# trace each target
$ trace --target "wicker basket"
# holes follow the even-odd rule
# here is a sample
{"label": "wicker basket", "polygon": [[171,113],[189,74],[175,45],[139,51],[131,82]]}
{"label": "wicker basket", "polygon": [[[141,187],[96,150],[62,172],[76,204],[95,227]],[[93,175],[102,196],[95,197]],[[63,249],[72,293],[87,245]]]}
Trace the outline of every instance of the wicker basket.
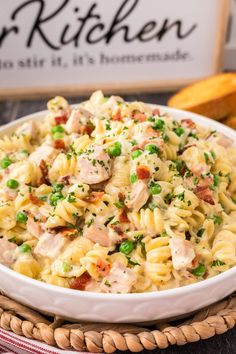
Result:
{"label": "wicker basket", "polygon": [[209,338],[226,332],[235,326],[236,320],[236,292],[226,299],[200,311],[187,320],[178,321],[178,323],[159,323],[151,327],[144,328],[138,325],[89,323],[71,323],[58,317],[52,318],[47,317],[28,308],[18,303],[3,295],[0,295],[0,326],[1,328],[31,339],[35,339],[56,347],[67,350],[72,349],[79,351],[83,351],[112,353],[118,350],[136,352],[146,349],[153,350],[157,348],[164,349],[171,345],[181,345]]}

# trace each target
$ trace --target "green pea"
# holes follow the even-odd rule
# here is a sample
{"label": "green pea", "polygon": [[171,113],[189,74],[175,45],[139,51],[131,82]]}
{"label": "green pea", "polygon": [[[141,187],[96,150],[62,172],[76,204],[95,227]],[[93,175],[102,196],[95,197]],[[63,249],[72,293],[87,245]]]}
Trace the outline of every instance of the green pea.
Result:
{"label": "green pea", "polygon": [[23,245],[19,246],[19,251],[22,253],[26,253],[31,251],[31,246],[27,244],[21,244]]}
{"label": "green pea", "polygon": [[26,213],[19,211],[16,216],[16,218],[17,222],[22,223],[26,224],[24,223],[26,223],[28,218],[26,214]]}
{"label": "green pea", "polygon": [[176,135],[180,137],[181,136],[185,133],[185,129],[181,127],[177,127],[179,128],[175,128],[174,130],[176,134]]}
{"label": "green pea", "polygon": [[155,120],[155,122],[153,128],[156,130],[162,130],[164,128],[165,124],[165,123],[162,119],[159,119]]}
{"label": "green pea", "polygon": [[60,132],[56,132],[53,136],[54,140],[59,140],[63,138],[63,134]]}
{"label": "green pea", "polygon": [[13,189],[17,189],[19,185],[19,182],[18,181],[13,179],[9,179],[6,184],[8,188]]}
{"label": "green pea", "polygon": [[156,145],[152,144],[148,144],[147,146],[146,144],[145,150],[149,152],[149,154],[155,154],[159,155],[160,151],[160,150]]}
{"label": "green pea", "polygon": [[9,157],[6,157],[2,159],[1,163],[1,167],[4,169],[6,169],[10,164],[11,166],[12,162]]}
{"label": "green pea", "polygon": [[142,151],[140,150],[136,150],[132,152],[131,155],[131,156],[133,160],[139,157],[142,153]]}
{"label": "green pea", "polygon": [[162,190],[161,186],[157,183],[151,183],[150,190],[150,192],[154,195],[160,194]]}
{"label": "green pea", "polygon": [[130,177],[131,182],[133,185],[136,181],[137,183],[138,178],[136,174],[132,174]]}
{"label": "green pea", "polygon": [[122,242],[119,248],[119,251],[127,255],[131,253],[134,249],[134,244],[131,240],[127,240],[123,242]]}
{"label": "green pea", "polygon": [[59,126],[52,127],[51,131],[53,135],[54,134],[60,132],[60,133],[64,133],[64,128],[62,126],[58,125]]}
{"label": "green pea", "polygon": [[204,275],[206,271],[205,265],[203,264],[198,264],[200,265],[196,268],[192,270],[192,274],[193,274],[198,277],[200,277]]}
{"label": "green pea", "polygon": [[109,147],[108,149],[108,153],[110,156],[111,157],[116,157],[121,155],[121,143],[119,142],[115,142],[114,145]]}

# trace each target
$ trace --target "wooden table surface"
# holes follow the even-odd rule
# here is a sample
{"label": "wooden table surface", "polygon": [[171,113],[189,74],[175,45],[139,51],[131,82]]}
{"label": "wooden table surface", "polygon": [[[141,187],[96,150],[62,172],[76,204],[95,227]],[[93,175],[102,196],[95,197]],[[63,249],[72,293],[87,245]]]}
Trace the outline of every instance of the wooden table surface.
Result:
{"label": "wooden table surface", "polygon": [[[164,350],[148,351],[142,352],[145,354],[150,353],[173,354],[236,354],[236,327],[225,334],[220,336],[216,336],[211,339],[191,344],[188,344],[182,347],[174,346]],[[0,102],[0,123],[3,124],[21,117],[25,115],[45,109],[47,99],[41,99],[32,101],[28,100],[6,101]],[[152,103],[165,104],[170,94],[166,93],[157,93],[153,94],[125,95],[122,96],[127,100],[131,101],[136,99]],[[80,102],[88,97],[80,97],[76,98],[68,98],[71,103]]]}

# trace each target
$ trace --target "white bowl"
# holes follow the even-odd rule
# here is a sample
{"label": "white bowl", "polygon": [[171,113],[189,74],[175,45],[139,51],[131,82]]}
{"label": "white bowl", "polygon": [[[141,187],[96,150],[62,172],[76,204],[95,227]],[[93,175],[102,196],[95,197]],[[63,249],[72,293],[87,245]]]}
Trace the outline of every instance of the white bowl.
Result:
{"label": "white bowl", "polygon": [[[236,290],[236,267],[232,268],[221,274],[209,279],[190,285],[179,288],[157,292],[133,294],[104,294],[73,290],[62,288],[37,281],[17,273],[0,264],[0,287],[3,292],[13,299],[41,311],[75,320],[120,323],[135,323],[146,322],[183,316],[213,303],[225,297]],[[161,106],[157,106],[163,110],[168,112],[176,119],[189,118],[203,126],[210,127],[214,130],[218,130],[229,137],[236,141],[236,132],[229,128],[219,123],[201,116],[187,112]],[[31,119],[40,120],[45,117],[45,112],[39,112],[15,121],[0,128],[0,136],[11,133],[20,124]]]}

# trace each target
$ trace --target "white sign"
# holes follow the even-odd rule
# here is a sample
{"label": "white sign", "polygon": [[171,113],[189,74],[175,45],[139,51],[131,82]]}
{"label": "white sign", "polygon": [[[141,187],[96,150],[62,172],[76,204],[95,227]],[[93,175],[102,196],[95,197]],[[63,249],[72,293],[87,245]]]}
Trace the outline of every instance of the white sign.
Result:
{"label": "white sign", "polygon": [[177,87],[197,79],[213,74],[218,71],[228,16],[228,0],[96,0],[11,0],[1,1],[0,22],[0,97],[11,95],[24,95],[50,93],[73,93],[89,91],[98,88],[118,91]]}
{"label": "white sign", "polygon": [[236,0],[231,0],[231,14],[229,24],[228,43],[227,43],[225,55],[225,68],[231,70],[236,70]]}

